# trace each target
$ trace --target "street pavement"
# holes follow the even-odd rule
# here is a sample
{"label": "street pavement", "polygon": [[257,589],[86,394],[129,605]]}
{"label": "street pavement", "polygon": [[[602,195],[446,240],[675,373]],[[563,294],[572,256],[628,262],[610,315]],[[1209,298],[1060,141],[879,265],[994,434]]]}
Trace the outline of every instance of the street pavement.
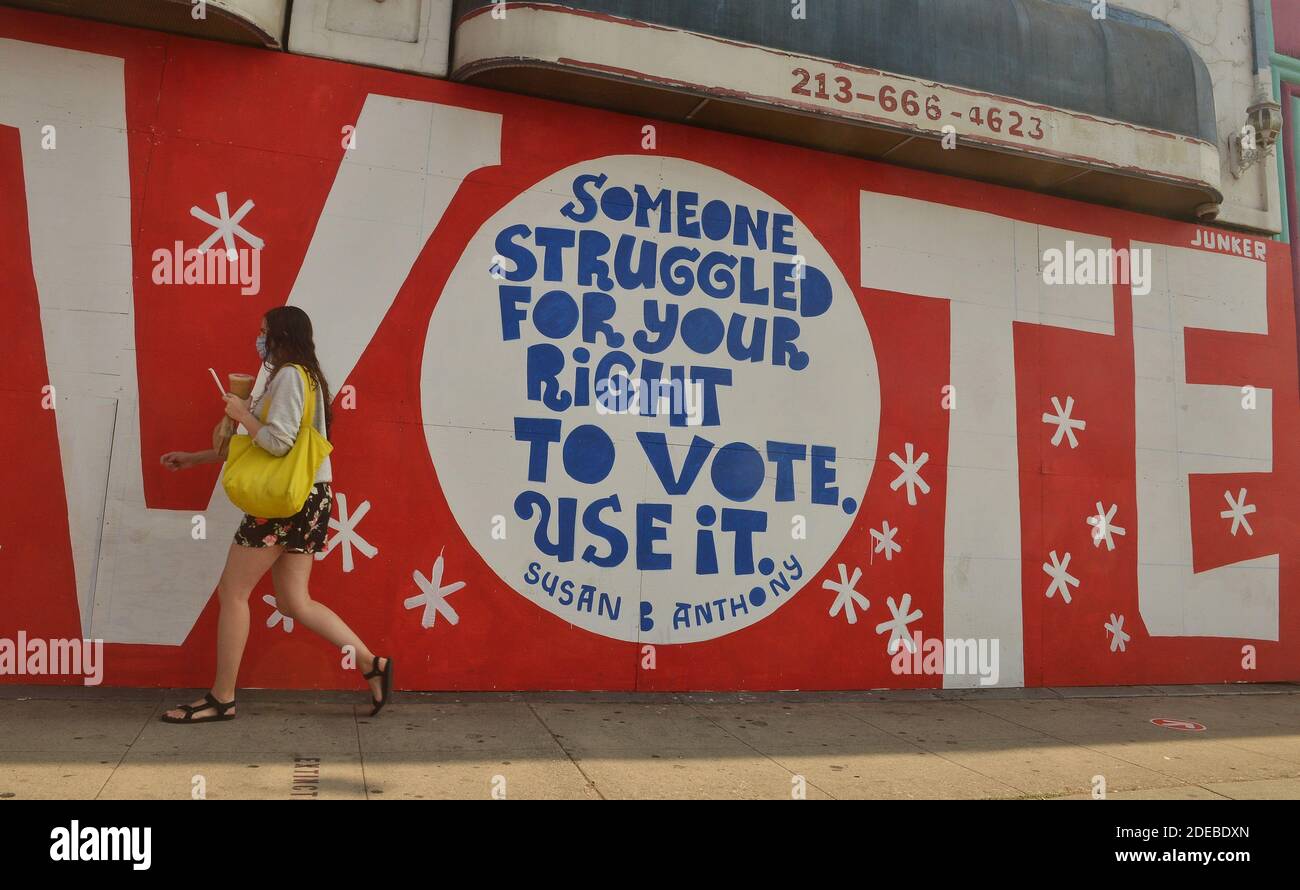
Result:
{"label": "street pavement", "polygon": [[650,695],[609,693],[439,694],[400,693],[380,716],[370,719],[364,693],[240,690],[237,720],[197,726],[167,725],[157,719],[165,709],[200,697],[202,691],[0,685],[0,799],[491,799],[707,798],[712,799],[944,799],[1025,798],[1300,799],[1300,685],[1261,685],[903,692]]}

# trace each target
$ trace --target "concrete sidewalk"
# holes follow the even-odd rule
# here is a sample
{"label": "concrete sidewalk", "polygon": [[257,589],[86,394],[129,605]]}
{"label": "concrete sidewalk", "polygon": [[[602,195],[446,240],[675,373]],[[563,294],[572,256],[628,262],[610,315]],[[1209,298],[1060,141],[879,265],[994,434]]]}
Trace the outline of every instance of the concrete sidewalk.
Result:
{"label": "concrete sidewalk", "polygon": [[[370,720],[363,693],[240,691],[239,717],[234,722],[185,727],[159,723],[161,711],[200,696],[196,691],[0,686],[0,798],[189,799],[199,776],[208,799],[372,799],[505,798],[726,798],[789,799],[800,784],[809,798],[1090,798],[1095,776],[1104,776],[1109,798],[1300,798],[1300,685],[821,694],[399,694],[383,715]],[[1191,720],[1206,725],[1202,733],[1156,727],[1152,718]]]}

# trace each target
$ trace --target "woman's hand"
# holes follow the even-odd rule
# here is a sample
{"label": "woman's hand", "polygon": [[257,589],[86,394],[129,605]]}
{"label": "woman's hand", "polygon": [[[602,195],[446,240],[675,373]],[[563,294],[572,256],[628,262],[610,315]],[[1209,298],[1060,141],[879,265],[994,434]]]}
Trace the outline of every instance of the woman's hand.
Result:
{"label": "woman's hand", "polygon": [[225,414],[238,423],[247,425],[247,421],[254,417],[249,410],[249,401],[231,393],[226,393],[223,397],[226,404]]}
{"label": "woman's hand", "polygon": [[194,466],[201,462],[199,459],[202,455],[186,452],[174,451],[162,455],[161,459],[161,463],[170,470],[174,472],[182,469],[186,469]]}

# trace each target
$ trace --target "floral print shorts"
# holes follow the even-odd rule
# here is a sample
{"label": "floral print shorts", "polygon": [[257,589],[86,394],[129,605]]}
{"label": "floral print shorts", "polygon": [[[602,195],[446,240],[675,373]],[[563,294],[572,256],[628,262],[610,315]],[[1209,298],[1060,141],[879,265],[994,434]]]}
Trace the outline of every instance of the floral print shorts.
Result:
{"label": "floral print shorts", "polygon": [[234,537],[235,543],[244,547],[261,548],[281,545],[285,552],[313,554],[322,551],[325,547],[332,504],[332,492],[329,482],[322,482],[315,485],[301,510],[290,518],[260,518],[246,514]]}

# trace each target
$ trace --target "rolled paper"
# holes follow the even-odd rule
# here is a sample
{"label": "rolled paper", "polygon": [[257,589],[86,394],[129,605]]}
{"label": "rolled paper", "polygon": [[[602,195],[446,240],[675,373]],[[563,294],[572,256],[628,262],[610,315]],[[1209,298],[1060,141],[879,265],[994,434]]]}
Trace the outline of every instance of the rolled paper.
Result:
{"label": "rolled paper", "polygon": [[[229,392],[243,399],[248,399],[251,395],[255,380],[252,375],[231,372],[228,376],[229,386]],[[235,434],[236,426],[235,420],[224,416],[218,426],[218,431],[214,432],[214,447],[218,453],[224,455],[228,446],[229,439]],[[226,441],[220,445],[215,444],[218,433]]]}
{"label": "rolled paper", "polygon": [[225,424],[228,418],[223,418],[223,420],[218,422],[214,427],[212,434],[212,447],[219,457],[224,458],[227,456],[230,442],[233,432],[233,426],[231,435],[224,433]]}

